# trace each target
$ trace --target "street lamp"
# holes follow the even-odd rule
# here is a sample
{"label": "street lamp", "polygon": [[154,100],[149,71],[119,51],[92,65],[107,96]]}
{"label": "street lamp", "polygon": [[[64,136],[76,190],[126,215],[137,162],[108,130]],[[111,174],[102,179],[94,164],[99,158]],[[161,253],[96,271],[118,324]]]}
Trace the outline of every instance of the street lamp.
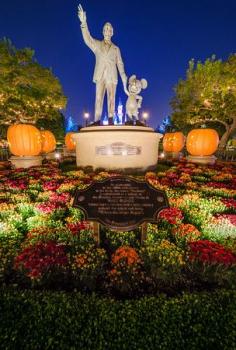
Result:
{"label": "street lamp", "polygon": [[142,116],[143,118],[144,124],[147,125],[147,121],[149,117],[149,113],[147,112],[143,112]]}
{"label": "street lamp", "polygon": [[87,112],[84,113],[85,124],[86,128],[88,125],[88,120],[90,116],[91,115]]}

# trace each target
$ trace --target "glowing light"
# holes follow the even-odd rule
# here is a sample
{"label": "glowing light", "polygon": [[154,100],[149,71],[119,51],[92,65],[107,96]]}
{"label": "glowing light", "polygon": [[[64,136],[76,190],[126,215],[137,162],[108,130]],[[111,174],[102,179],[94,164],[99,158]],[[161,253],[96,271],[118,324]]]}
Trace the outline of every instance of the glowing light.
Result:
{"label": "glowing light", "polygon": [[88,125],[88,120],[90,116],[91,115],[87,112],[84,113],[85,124],[86,128]]}
{"label": "glowing light", "polygon": [[55,157],[56,159],[60,159],[61,156],[60,153],[55,153]]}
{"label": "glowing light", "polygon": [[163,151],[160,155],[160,158],[164,158],[165,156],[165,155]]}
{"label": "glowing light", "polygon": [[147,112],[143,112],[142,116],[145,121],[149,118],[149,113]]}
{"label": "glowing light", "polygon": [[147,123],[147,121],[149,117],[149,113],[147,112],[143,112],[142,115],[145,126]]}

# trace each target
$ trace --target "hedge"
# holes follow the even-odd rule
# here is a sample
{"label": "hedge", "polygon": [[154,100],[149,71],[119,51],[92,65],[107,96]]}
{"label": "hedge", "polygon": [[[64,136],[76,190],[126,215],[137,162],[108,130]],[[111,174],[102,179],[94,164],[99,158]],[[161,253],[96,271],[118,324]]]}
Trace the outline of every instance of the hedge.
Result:
{"label": "hedge", "polygon": [[150,297],[134,300],[119,301],[107,298],[102,298],[97,295],[84,295],[79,293],[24,291],[1,289],[0,294],[0,348],[5,350],[9,349],[40,350],[49,349],[94,350],[127,349],[131,350],[136,349],[145,350],[156,349],[179,349],[183,350],[194,349],[198,350],[203,349],[236,349],[236,291],[218,291],[211,293],[203,293],[186,294],[173,298],[167,298],[166,296]]}

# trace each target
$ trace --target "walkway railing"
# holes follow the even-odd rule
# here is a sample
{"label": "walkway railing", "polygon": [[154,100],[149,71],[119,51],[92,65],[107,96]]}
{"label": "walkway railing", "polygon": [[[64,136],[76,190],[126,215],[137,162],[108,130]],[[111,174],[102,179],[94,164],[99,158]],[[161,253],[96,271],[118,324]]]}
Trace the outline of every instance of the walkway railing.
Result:
{"label": "walkway railing", "polygon": [[231,161],[236,161],[236,148],[234,147],[230,148],[228,148],[224,150],[221,150],[217,151],[216,156],[219,159],[224,161],[228,161],[233,162]]}
{"label": "walkway railing", "polygon": [[10,155],[8,147],[0,147],[0,161],[7,161],[9,159]]}

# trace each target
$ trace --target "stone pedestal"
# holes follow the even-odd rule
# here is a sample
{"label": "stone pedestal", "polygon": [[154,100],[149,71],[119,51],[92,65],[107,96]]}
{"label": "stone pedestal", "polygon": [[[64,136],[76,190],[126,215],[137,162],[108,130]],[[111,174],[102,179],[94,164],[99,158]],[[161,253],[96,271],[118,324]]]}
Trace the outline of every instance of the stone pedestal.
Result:
{"label": "stone pedestal", "polygon": [[142,172],[155,169],[158,159],[158,146],[162,135],[154,132],[152,128],[140,126],[96,126],[83,128],[72,136],[76,143],[76,161],[78,167],[92,167],[94,171],[99,168],[118,171],[127,173]]}
{"label": "stone pedestal", "polygon": [[44,155],[47,160],[55,160],[56,158],[56,152],[54,151],[55,152],[51,152]]}
{"label": "stone pedestal", "polygon": [[164,157],[168,160],[178,160],[183,156],[181,152],[164,152]]}
{"label": "stone pedestal", "polygon": [[188,161],[194,163],[201,164],[205,164],[205,165],[209,164],[210,165],[214,165],[216,161],[217,158],[213,155],[209,156],[193,156],[189,155],[187,158]]}
{"label": "stone pedestal", "polygon": [[15,168],[28,168],[34,166],[41,166],[42,164],[42,157],[40,156],[11,156],[9,160]]}
{"label": "stone pedestal", "polygon": [[74,150],[69,150],[65,147],[63,147],[63,156],[66,157],[76,157],[76,151]]}

